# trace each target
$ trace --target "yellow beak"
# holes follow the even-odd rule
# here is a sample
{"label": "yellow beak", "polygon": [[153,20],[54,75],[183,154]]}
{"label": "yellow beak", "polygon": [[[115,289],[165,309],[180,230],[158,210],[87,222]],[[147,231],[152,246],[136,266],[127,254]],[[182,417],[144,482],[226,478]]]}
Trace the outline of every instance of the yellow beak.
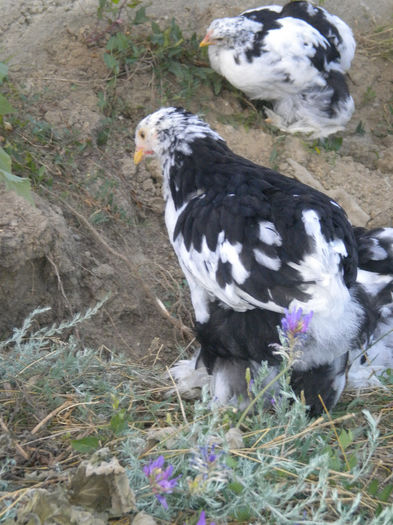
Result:
{"label": "yellow beak", "polygon": [[134,154],[134,164],[137,165],[141,162],[145,154],[143,149],[141,148],[137,148]]}
{"label": "yellow beak", "polygon": [[208,46],[213,44],[214,43],[209,40],[209,36],[207,34],[204,39],[200,42],[199,47],[203,47]]}

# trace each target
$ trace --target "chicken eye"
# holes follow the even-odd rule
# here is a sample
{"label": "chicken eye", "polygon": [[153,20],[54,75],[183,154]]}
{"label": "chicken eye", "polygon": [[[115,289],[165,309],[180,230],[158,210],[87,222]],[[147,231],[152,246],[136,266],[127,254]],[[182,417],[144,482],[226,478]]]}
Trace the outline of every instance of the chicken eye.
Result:
{"label": "chicken eye", "polygon": [[139,134],[140,138],[145,139],[145,133],[144,131],[140,131]]}

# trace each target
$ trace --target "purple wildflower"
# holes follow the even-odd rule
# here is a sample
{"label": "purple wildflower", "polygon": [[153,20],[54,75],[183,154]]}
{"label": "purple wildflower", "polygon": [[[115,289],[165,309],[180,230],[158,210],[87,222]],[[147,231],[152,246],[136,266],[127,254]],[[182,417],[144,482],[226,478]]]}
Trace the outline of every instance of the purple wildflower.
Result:
{"label": "purple wildflower", "polygon": [[224,457],[225,455],[223,451],[215,452],[216,445],[212,444],[211,446],[200,446],[198,451],[194,453],[194,454],[190,461],[193,468],[199,473],[193,481],[189,482],[191,492],[201,490],[202,487],[206,487],[206,483],[213,482],[226,483],[228,479],[230,469],[226,466]]}
{"label": "purple wildflower", "polygon": [[151,462],[142,469],[149,480],[152,491],[158,500],[166,510],[168,507],[164,494],[168,494],[173,492],[173,488],[177,485],[178,480],[180,476],[170,479],[173,473],[173,466],[169,465],[164,471],[163,469],[165,460],[162,455],[155,460]]}
{"label": "purple wildflower", "polygon": [[204,461],[205,461],[206,465],[209,465],[216,462],[218,456],[214,452],[216,444],[214,444],[209,447],[210,446],[201,446],[200,449],[201,456]]}
{"label": "purple wildflower", "polygon": [[204,480],[206,480],[212,476],[216,476],[221,469],[222,466],[219,460],[223,453],[224,452],[215,453],[215,449],[216,445],[212,444],[211,446],[199,446],[199,454],[195,454],[191,461],[194,468],[200,472]]}
{"label": "purple wildflower", "polygon": [[303,315],[302,308],[295,309],[291,311],[285,310],[285,317],[281,321],[281,327],[285,337],[287,341],[291,346],[297,338],[305,337],[304,336],[307,332],[313,315],[312,311],[307,314]]}
{"label": "purple wildflower", "polygon": [[[206,519],[205,516],[205,512],[206,511],[202,510],[197,523],[195,524],[198,525],[207,525]],[[211,522],[210,525],[215,525],[215,523],[213,522]]]}

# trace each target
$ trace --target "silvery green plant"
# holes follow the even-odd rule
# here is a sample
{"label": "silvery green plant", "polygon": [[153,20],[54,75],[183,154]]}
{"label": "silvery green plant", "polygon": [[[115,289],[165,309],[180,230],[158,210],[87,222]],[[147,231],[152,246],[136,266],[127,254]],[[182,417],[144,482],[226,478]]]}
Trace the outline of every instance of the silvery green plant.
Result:
{"label": "silvery green plant", "polygon": [[[97,352],[80,346],[72,337],[61,337],[62,333],[95,313],[95,308],[66,322],[36,331],[31,330],[34,317],[39,311],[34,312],[12,336],[0,346],[0,382],[27,382],[32,378],[42,377],[43,382],[29,387],[35,389],[35,396],[48,410],[63,392],[72,393],[81,401],[100,397],[100,404],[91,406],[89,416],[91,422],[96,422],[97,441],[106,442],[103,427],[111,429],[108,422],[114,409],[120,410],[123,398],[128,408],[126,424],[121,426],[121,439],[116,439],[113,452],[125,468],[136,499],[137,511],[144,510],[159,520],[190,525],[221,525],[226,523],[279,524],[291,523],[348,525],[352,524],[383,525],[393,522],[393,506],[388,504],[376,516],[364,503],[364,488],[379,441],[378,420],[364,410],[356,430],[363,438],[357,441],[347,432],[348,452],[351,447],[355,451],[357,462],[348,470],[344,463],[332,473],[332,454],[338,457],[341,451],[329,426],[321,428],[311,426],[305,405],[294,395],[289,383],[290,365],[306,332],[303,314],[289,312],[285,319],[295,322],[280,326],[282,364],[279,393],[268,407],[259,392],[264,388],[269,371],[264,365],[249,387],[254,408],[246,413],[234,407],[220,407],[211,399],[207,387],[202,390],[201,399],[192,405],[184,402],[183,411],[177,410],[173,400],[152,398],[149,393],[153,379],[159,381],[151,367],[142,370],[118,355],[114,361],[97,359]],[[170,424],[170,438],[146,449],[146,425],[158,428]],[[226,434],[231,427],[238,427],[245,445],[234,449]],[[14,464],[2,464],[2,477],[6,478]],[[77,408],[73,415],[83,417],[83,408]],[[140,407],[146,407],[146,419],[141,418]],[[7,418],[5,405],[0,407],[1,416]],[[292,330],[292,339],[296,344],[289,343],[288,329]],[[21,395],[18,409],[22,409],[24,400]],[[3,484],[0,489],[11,490]],[[122,378],[119,386],[119,370]]]}

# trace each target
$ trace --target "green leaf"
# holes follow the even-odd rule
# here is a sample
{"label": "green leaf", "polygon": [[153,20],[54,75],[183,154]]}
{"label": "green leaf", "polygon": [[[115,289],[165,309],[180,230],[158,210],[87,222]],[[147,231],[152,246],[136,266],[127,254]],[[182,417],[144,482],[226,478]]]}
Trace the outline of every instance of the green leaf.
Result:
{"label": "green leaf", "polygon": [[223,85],[222,79],[219,77],[215,75],[211,80],[213,88],[213,91],[215,95],[219,95],[222,89]]}
{"label": "green leaf", "polygon": [[1,62],[0,63],[0,85],[4,79],[7,75],[8,73],[8,66],[5,64]]}
{"label": "green leaf", "polygon": [[378,489],[379,484],[377,479],[373,479],[369,484],[367,488],[367,493],[372,496],[376,496]]}
{"label": "green leaf", "polygon": [[17,177],[10,173],[0,169],[0,180],[2,179],[5,183],[6,189],[10,191],[14,191],[20,196],[24,198],[35,208],[35,204],[31,192],[31,185],[29,179],[25,178]]}
{"label": "green leaf", "polygon": [[173,34],[170,26],[163,31],[164,42],[163,43],[163,47],[166,48],[171,46],[173,41]]}
{"label": "green leaf", "polygon": [[387,502],[393,490],[393,485],[388,483],[378,495],[378,499],[384,502]]}
{"label": "green leaf", "polygon": [[120,403],[120,399],[115,396],[115,395],[111,393],[110,395],[112,402],[112,407],[114,410],[118,410]]}
{"label": "green leaf", "polygon": [[119,62],[116,58],[111,55],[107,53],[105,53],[104,56],[104,61],[108,68],[112,70],[116,74],[120,73],[119,72]]}
{"label": "green leaf", "polygon": [[0,94],[0,115],[4,115],[8,114],[13,113],[16,111],[15,109],[1,93]]}
{"label": "green leaf", "polygon": [[71,440],[71,445],[73,449],[79,452],[85,453],[87,452],[91,452],[98,449],[99,445],[99,440],[97,437],[91,436],[87,436],[87,437],[77,440]]}
{"label": "green leaf", "polygon": [[152,32],[155,34],[161,34],[161,30],[159,25],[156,22],[152,21],[151,24]]}
{"label": "green leaf", "polygon": [[176,78],[180,79],[184,78],[184,75],[185,71],[182,65],[178,62],[173,62],[173,63],[169,65],[168,70],[170,72],[176,76]]}
{"label": "green leaf", "polygon": [[239,482],[236,482],[236,481],[228,484],[228,488],[233,491],[237,495],[242,493],[244,489],[243,485]]}
{"label": "green leaf", "polygon": [[320,139],[318,139],[317,143],[316,148],[319,146],[326,150],[327,151],[333,151],[337,152],[341,147],[342,146],[343,138],[341,137],[335,136],[331,136],[326,138]]}
{"label": "green leaf", "polygon": [[10,172],[11,172],[11,158],[0,146],[0,169]]}
{"label": "green leaf", "polygon": [[342,461],[341,460],[338,456],[335,455],[329,458],[329,468],[336,471],[340,472],[342,471],[344,466]]}
{"label": "green leaf", "polygon": [[237,460],[234,458],[230,456],[228,456],[225,462],[227,466],[233,469],[235,469],[237,466]]}
{"label": "green leaf", "polygon": [[365,129],[363,124],[360,120],[355,130],[355,133],[361,135],[361,136],[365,134]]}
{"label": "green leaf", "polygon": [[111,430],[116,434],[118,434],[122,432],[127,428],[128,424],[127,415],[125,411],[126,410],[122,410],[112,416],[110,423]]}
{"label": "green leaf", "polygon": [[351,469],[353,469],[356,465],[357,467],[358,462],[358,458],[357,458],[356,454],[352,454],[346,459],[348,460],[348,464],[350,468]]}
{"label": "green leaf", "polygon": [[130,40],[125,34],[121,33],[117,33],[117,34],[112,36],[109,40],[106,45],[106,49],[110,51],[118,50],[119,51],[123,51],[127,50],[130,44]]}
{"label": "green leaf", "polygon": [[133,23],[136,25],[144,23],[148,21],[149,20],[147,16],[146,17],[145,7],[141,7],[141,8],[137,10]]}
{"label": "green leaf", "polygon": [[4,182],[7,190],[14,191],[19,195],[27,200],[31,204],[35,207],[35,204],[31,192],[31,187],[30,180],[26,178],[17,177],[11,173],[11,159],[7,153],[0,147],[0,181]]}
{"label": "green leaf", "polygon": [[238,522],[248,522],[252,517],[252,513],[250,507],[246,506],[240,506],[235,512],[234,516]]}
{"label": "green leaf", "polygon": [[99,0],[99,6],[97,10],[97,12],[98,18],[102,19],[102,15],[106,4],[106,0]]}
{"label": "green leaf", "polygon": [[353,443],[353,434],[351,430],[346,431],[344,428],[339,435],[339,440],[341,447],[345,450],[349,445]]}

